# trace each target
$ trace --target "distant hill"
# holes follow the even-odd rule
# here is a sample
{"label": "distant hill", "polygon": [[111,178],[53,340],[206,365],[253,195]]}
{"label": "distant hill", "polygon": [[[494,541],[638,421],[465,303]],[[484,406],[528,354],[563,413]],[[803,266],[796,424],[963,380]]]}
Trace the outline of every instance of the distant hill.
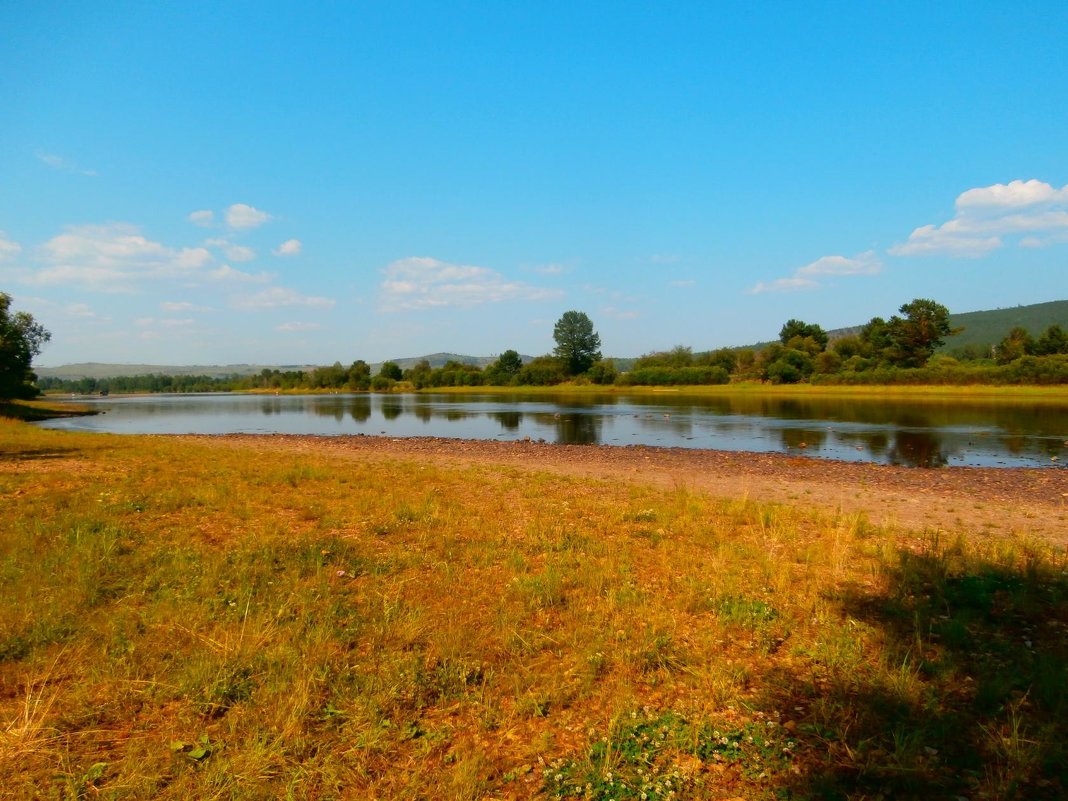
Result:
{"label": "distant hill", "polygon": [[[321,365],[272,365],[250,364],[210,365],[113,364],[91,362],[49,367],[34,367],[37,376],[71,380],[86,378],[101,379],[128,376],[157,374],[162,375],[202,375],[214,378],[223,378],[234,375],[243,376],[257,374],[263,370],[298,371],[312,370]],[[392,359],[402,369],[409,369],[423,359],[428,360],[433,368],[438,368],[451,361],[483,367],[496,361],[498,356],[471,356],[442,352],[424,356]],[[377,373],[383,362],[370,363],[372,372]],[[524,362],[531,361],[531,356],[521,356]]]}
{"label": "distant hill", "polygon": [[[969,345],[995,345],[1017,326],[1023,327],[1036,337],[1051,325],[1058,324],[1068,330],[1068,299],[1009,308],[951,314],[950,321],[953,328],[963,329],[960,333],[947,338],[942,350],[947,351]],[[306,371],[322,365],[260,365],[250,364],[177,366],[171,365],[83,363],[52,367],[34,367],[39,377],[54,377],[62,379],[103,378],[152,374],[177,375],[205,375],[211,377],[255,374],[267,369],[286,371]],[[497,356],[474,356],[441,352],[422,356],[390,359],[403,369],[408,369],[425,358],[433,368],[442,367],[448,360],[484,367],[496,361]],[[863,324],[827,331],[831,340],[858,333]],[[632,367],[636,358],[615,358],[617,368],[625,371]],[[746,347],[758,349],[771,343],[761,342]],[[383,362],[369,364],[375,374]],[[534,357],[522,355],[525,364]]]}
{"label": "distant hill", "polygon": [[952,328],[964,328],[961,332],[946,339],[943,351],[970,345],[996,345],[1015,327],[1023,327],[1036,337],[1051,325],[1058,324],[1068,330],[1068,300],[1063,300],[1015,307],[950,315]]}
{"label": "distant hill", "polygon": [[258,373],[265,369],[278,369],[284,371],[293,371],[313,369],[315,365],[266,365],[244,364],[218,365],[169,365],[100,363],[91,362],[49,367],[33,367],[38,377],[53,377],[61,379],[74,379],[89,378],[98,379],[128,376],[157,374],[162,375],[202,375],[215,378],[221,378],[233,375],[250,375]]}

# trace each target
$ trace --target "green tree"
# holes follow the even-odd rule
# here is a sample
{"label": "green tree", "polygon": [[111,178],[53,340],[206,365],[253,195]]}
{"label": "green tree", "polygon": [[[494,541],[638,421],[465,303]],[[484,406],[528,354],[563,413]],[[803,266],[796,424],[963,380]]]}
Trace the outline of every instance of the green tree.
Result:
{"label": "green tree", "polygon": [[405,379],[411,382],[415,389],[421,389],[430,385],[433,373],[429,360],[423,358],[411,368],[405,371],[403,375]]}
{"label": "green tree", "polygon": [[737,352],[729,348],[721,348],[708,354],[707,363],[711,366],[721,367],[729,373],[734,373],[738,367],[739,360],[739,356]]}
{"label": "green tree", "polygon": [[347,383],[347,387],[352,390],[361,391],[365,391],[369,389],[371,385],[371,373],[369,365],[363,359],[354,361],[348,370]]}
{"label": "green tree", "polygon": [[38,391],[34,384],[36,377],[31,368],[33,358],[40,353],[42,347],[52,336],[26,312],[10,313],[12,297],[0,291],[0,399],[36,397]]}
{"label": "green tree", "polygon": [[509,349],[503,352],[494,363],[486,367],[484,371],[484,384],[501,386],[511,384],[519,373],[523,366],[522,358],[517,351]]}
{"label": "green tree", "polygon": [[562,360],[569,375],[578,375],[587,371],[593,363],[601,359],[600,347],[601,343],[599,335],[595,332],[592,321],[585,313],[573,310],[565,312],[555,325],[553,335],[556,345],[554,355]]}
{"label": "green tree", "polygon": [[809,338],[814,341],[816,353],[823,351],[826,347],[829,337],[819,324],[808,324],[795,318],[786,322],[780,331],[779,337],[782,344],[796,349],[811,350],[811,346],[798,348],[798,343],[793,341],[797,339],[804,340]]}
{"label": "green tree", "polygon": [[891,359],[898,367],[923,367],[937,348],[943,344],[944,340],[952,331],[949,321],[949,312],[946,307],[932,300],[926,299],[915,299],[909,303],[902,305],[898,310],[904,317],[893,316],[887,324],[893,344],[890,350]]}
{"label": "green tree", "polygon": [[1068,335],[1060,325],[1054,323],[1045,330],[1034,344],[1033,354],[1041,356],[1063,354],[1068,354]]}
{"label": "green tree", "polygon": [[587,376],[592,383],[600,385],[612,385],[616,380],[618,373],[614,361],[610,359],[606,360],[602,359],[594,363],[587,372]]}
{"label": "green tree", "polygon": [[1035,343],[1029,332],[1022,327],[1016,326],[1009,333],[995,348],[995,357],[998,364],[1007,364],[1026,355],[1031,355],[1035,353]]}
{"label": "green tree", "polygon": [[538,356],[524,366],[516,377],[515,382],[520,385],[546,386],[559,384],[566,380],[564,366],[561,360],[550,356]]}
{"label": "green tree", "polygon": [[381,365],[378,375],[380,377],[394,381],[398,381],[402,379],[403,374],[401,369],[395,362],[387,361]]}
{"label": "green tree", "polygon": [[893,344],[892,332],[889,323],[881,317],[875,317],[862,327],[859,336],[861,347],[859,354],[841,354],[848,358],[853,355],[882,359],[887,352],[892,348]]}

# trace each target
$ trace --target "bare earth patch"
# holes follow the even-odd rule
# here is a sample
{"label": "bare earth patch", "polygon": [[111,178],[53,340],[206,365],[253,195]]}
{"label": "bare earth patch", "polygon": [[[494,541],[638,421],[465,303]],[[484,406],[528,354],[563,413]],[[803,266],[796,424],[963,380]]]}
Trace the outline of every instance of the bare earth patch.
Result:
{"label": "bare earth patch", "polygon": [[1013,534],[1038,537],[1057,545],[1068,546],[1068,470],[1058,467],[1039,469],[957,467],[924,469],[824,460],[786,455],[639,446],[585,446],[431,438],[395,438],[362,436],[328,437],[288,435],[200,435],[187,438],[233,447],[316,452],[364,461],[408,459],[447,466],[490,465],[594,479],[683,488],[717,497],[741,498],[867,515],[871,523],[915,529],[932,529],[955,533],[1001,536]]}

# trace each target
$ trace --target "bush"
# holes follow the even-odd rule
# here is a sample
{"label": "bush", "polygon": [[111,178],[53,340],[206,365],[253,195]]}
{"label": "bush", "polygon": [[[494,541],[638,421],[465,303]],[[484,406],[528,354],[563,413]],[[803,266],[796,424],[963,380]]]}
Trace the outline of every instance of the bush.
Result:
{"label": "bush", "polygon": [[670,385],[674,386],[689,385],[715,385],[729,383],[729,373],[721,367],[663,367],[652,367],[638,368],[617,377],[616,383],[623,386],[641,385],[652,386]]}
{"label": "bush", "polygon": [[561,362],[555,358],[542,356],[535,358],[518,372],[515,383],[522,385],[543,386],[555,385],[563,382],[568,378]]}

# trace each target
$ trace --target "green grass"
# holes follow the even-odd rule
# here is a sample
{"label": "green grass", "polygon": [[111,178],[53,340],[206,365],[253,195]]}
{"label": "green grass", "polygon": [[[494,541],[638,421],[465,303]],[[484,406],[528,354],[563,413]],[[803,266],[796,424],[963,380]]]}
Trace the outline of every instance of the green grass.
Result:
{"label": "green grass", "polygon": [[412,460],[355,461],[340,455],[259,450],[218,442],[60,433],[0,420],[0,797],[109,798],[669,798],[1060,798],[1068,787],[1068,712],[1062,691],[1068,676],[1068,561],[1063,553],[1026,540],[941,540],[933,533],[877,529],[859,518],[601,482],[568,479],[510,467],[442,468]]}

